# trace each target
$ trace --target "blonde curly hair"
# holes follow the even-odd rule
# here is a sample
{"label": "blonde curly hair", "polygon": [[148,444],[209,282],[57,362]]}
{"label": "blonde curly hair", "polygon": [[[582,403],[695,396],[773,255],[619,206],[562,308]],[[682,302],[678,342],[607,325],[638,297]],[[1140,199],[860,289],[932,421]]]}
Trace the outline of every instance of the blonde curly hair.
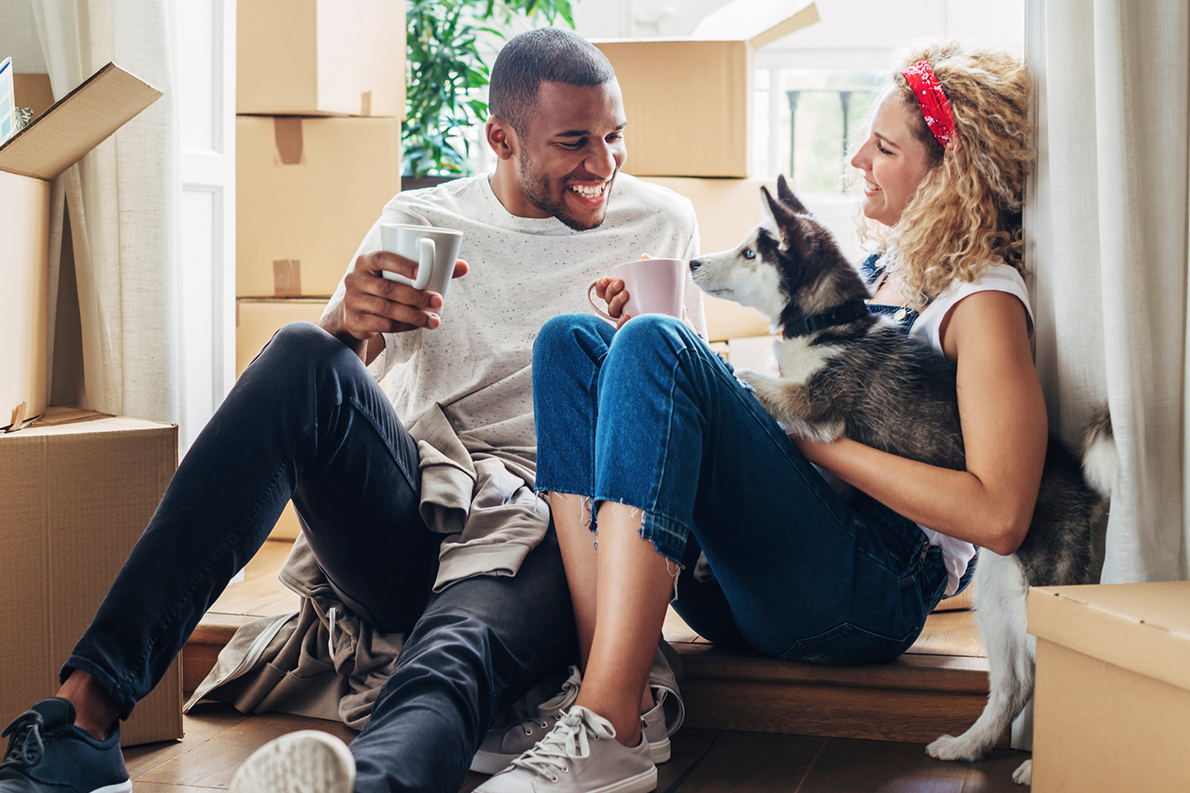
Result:
{"label": "blonde curly hair", "polygon": [[[927,304],[955,278],[968,282],[976,280],[992,264],[1002,260],[1024,274],[1021,216],[1025,185],[1034,160],[1033,129],[1027,117],[1032,85],[1022,61],[1009,53],[948,43],[917,45],[908,51],[881,91],[880,98],[892,95],[910,108],[914,134],[929,152],[930,168],[892,229],[868,221],[860,222],[860,240],[875,240],[881,249],[894,253],[898,269],[902,269],[906,295],[912,301]],[[929,62],[951,106],[955,120],[957,144],[945,150],[933,136],[923,118],[916,98],[901,72],[921,59]]]}

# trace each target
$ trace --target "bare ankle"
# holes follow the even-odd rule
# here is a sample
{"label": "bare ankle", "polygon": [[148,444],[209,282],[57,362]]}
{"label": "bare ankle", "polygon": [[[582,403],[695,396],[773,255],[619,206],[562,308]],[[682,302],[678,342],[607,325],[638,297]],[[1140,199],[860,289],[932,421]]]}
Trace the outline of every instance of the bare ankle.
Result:
{"label": "bare ankle", "polygon": [[107,690],[89,673],[75,669],[63,684],[57,695],[71,702],[75,709],[75,725],[100,740],[105,739],[111,732],[121,712],[120,706]]}
{"label": "bare ankle", "polygon": [[646,686],[643,693],[640,706],[640,712],[642,715],[650,711],[656,704],[651,688]]}
{"label": "bare ankle", "polygon": [[635,703],[626,708],[610,702],[602,702],[591,699],[585,702],[581,692],[575,703],[587,708],[611,723],[615,731],[615,739],[624,746],[631,748],[637,747],[641,740],[641,718]]}

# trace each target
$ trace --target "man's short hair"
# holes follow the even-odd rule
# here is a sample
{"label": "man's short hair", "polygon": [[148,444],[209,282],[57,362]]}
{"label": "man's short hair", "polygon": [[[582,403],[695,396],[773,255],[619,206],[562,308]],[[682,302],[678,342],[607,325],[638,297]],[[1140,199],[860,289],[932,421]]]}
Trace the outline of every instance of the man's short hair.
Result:
{"label": "man's short hair", "polygon": [[540,28],[521,33],[509,40],[501,50],[491,71],[489,91],[489,110],[491,114],[507,121],[521,137],[525,136],[541,82],[554,82],[575,86],[593,86],[602,85],[614,79],[615,73],[607,59],[596,47],[576,34],[555,28]]}

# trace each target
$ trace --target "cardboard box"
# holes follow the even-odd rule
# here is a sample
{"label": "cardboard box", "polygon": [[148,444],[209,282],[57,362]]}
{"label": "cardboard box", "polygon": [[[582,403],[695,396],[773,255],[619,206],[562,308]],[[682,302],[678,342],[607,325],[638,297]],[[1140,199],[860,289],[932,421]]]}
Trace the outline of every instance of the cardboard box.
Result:
{"label": "cardboard box", "polygon": [[404,118],[405,112],[406,53],[405,3],[391,0],[241,0],[237,4],[237,114],[292,115],[354,115]]}
{"label": "cardboard box", "polygon": [[54,104],[51,81],[48,74],[31,74],[19,73],[13,75],[16,106],[30,108],[33,118],[39,117]]}
{"label": "cardboard box", "polygon": [[383,118],[318,118],[239,116],[237,120],[237,297],[329,297],[346,271],[358,246],[389,200],[400,190],[400,128],[398,120]]}
{"label": "cardboard box", "polygon": [[818,21],[817,6],[804,0],[736,0],[704,19],[689,38],[592,41],[610,60],[620,83],[629,125],[625,133],[628,153],[624,171],[636,175],[673,176],[744,177],[749,175],[753,97],[754,50]]}
{"label": "cardboard box", "polygon": [[[132,548],[145,529],[177,465],[177,426],[126,418],[100,417],[78,422],[48,425],[38,422],[18,432],[0,435],[0,481],[5,483],[4,519],[0,522],[0,541],[7,550],[4,574],[0,578],[0,668],[4,673],[0,692],[0,719],[6,723],[40,699],[57,693],[59,669],[90,622]],[[157,688],[140,703],[122,729],[123,746],[179,738],[182,734],[180,665],[175,661]],[[47,420],[60,419],[72,409],[51,408]]]}
{"label": "cardboard box", "polygon": [[292,322],[308,322],[317,324],[327,303],[326,299],[239,299],[236,305],[236,378],[240,376],[245,369],[279,329]]}
{"label": "cardboard box", "polygon": [[[46,412],[46,379],[48,303],[49,183],[160,96],[161,92],[114,65],[108,64],[0,147],[0,284],[0,337],[6,341],[4,364],[0,368],[0,429]],[[40,92],[29,104],[44,104],[44,91]],[[31,101],[24,98],[18,82],[16,102]]]}
{"label": "cardboard box", "polygon": [[1113,791],[1190,791],[1190,768],[1183,755],[1190,738],[1190,582],[1031,588],[1028,595],[1028,630],[1038,638],[1033,743],[1033,789],[1036,793]]}

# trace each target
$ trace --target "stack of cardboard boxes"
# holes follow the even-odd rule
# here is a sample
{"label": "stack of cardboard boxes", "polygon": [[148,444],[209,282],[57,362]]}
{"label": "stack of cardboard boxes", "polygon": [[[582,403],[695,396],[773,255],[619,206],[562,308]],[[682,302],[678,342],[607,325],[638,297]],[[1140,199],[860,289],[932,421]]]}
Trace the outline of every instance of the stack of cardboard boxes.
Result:
{"label": "stack of cardboard boxes", "polygon": [[[236,165],[237,195],[237,324],[236,363],[237,377],[280,327],[294,321],[317,322],[368,229],[400,187],[400,125],[405,103],[405,4],[386,0],[243,0],[238,4]],[[290,504],[273,532],[275,538],[295,538],[300,528]]]}
{"label": "stack of cardboard boxes", "polygon": [[[6,550],[0,585],[0,722],[14,718],[36,701],[57,692],[59,668],[88,624],[154,511],[177,464],[177,426],[148,421],[113,417],[75,409],[47,408],[46,377],[48,323],[50,182],[161,95],[157,90],[110,63],[55,105],[46,75],[20,75],[15,82],[15,105],[33,110],[34,122],[0,149],[0,303],[0,335],[6,346],[0,361],[0,479],[5,491],[0,528],[0,542]],[[182,736],[180,668],[176,661],[152,694],[142,701],[121,732],[123,746]]]}
{"label": "stack of cardboard boxes", "polygon": [[[626,134],[629,155],[623,171],[676,191],[692,200],[699,223],[701,251],[708,252],[733,248],[761,219],[760,186],[775,190],[775,178],[759,179],[750,175],[754,58],[755,50],[819,20],[816,6],[807,0],[736,0],[703,20],[690,38],[637,40],[598,40],[594,42],[612,63],[620,83],[629,124]],[[727,301],[705,297],[709,340],[736,363],[745,357],[753,368],[762,368],[767,352],[767,322],[755,311]]]}

